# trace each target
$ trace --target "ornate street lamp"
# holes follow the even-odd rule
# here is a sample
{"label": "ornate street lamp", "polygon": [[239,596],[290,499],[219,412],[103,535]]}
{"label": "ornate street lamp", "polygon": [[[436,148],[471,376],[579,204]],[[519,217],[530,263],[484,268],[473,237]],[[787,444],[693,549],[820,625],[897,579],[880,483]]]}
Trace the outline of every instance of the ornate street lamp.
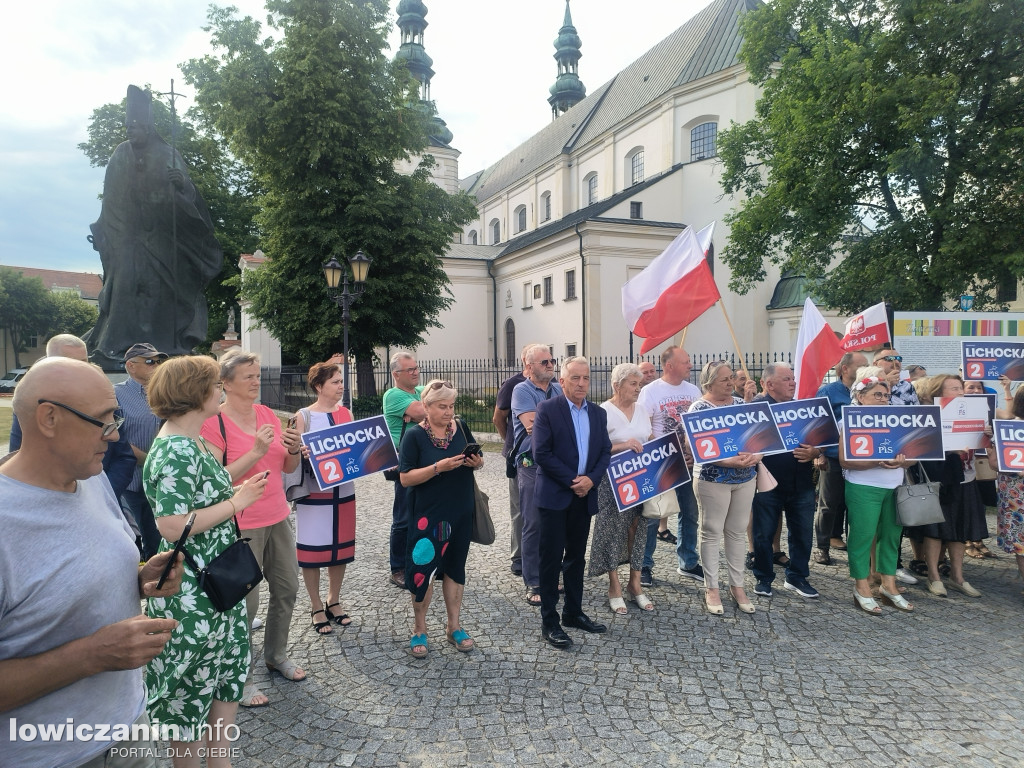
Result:
{"label": "ornate street lamp", "polygon": [[[334,255],[324,264],[323,269],[328,288],[328,296],[342,311],[342,319],[344,332],[343,343],[343,384],[344,388],[342,403],[344,407],[351,409],[351,393],[349,383],[349,341],[348,334],[351,306],[363,292],[371,259],[360,250],[347,260],[351,266],[353,280],[351,290],[349,284],[349,271],[342,266]],[[339,282],[342,286],[339,291]]]}

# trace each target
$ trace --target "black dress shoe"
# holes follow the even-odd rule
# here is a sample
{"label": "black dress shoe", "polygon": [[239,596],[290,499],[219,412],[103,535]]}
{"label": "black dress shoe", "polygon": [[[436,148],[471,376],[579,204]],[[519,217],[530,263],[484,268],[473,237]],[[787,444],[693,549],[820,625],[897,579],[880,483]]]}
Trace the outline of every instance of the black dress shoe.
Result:
{"label": "black dress shoe", "polygon": [[550,629],[543,627],[542,632],[543,639],[553,646],[560,649],[568,649],[573,645],[573,641],[564,631],[561,627]]}
{"label": "black dress shoe", "polygon": [[562,623],[566,626],[577,628],[589,633],[603,633],[607,631],[606,625],[595,622],[582,613],[573,617],[562,616]]}

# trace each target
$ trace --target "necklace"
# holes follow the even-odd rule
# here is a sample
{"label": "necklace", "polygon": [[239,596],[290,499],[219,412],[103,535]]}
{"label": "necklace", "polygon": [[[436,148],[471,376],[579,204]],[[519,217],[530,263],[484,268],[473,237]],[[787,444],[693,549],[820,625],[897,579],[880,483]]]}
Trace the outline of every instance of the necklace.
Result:
{"label": "necklace", "polygon": [[454,422],[450,422],[445,428],[445,433],[443,437],[439,438],[434,435],[432,428],[428,421],[425,418],[420,424],[427,434],[432,444],[439,449],[447,449],[454,434]]}

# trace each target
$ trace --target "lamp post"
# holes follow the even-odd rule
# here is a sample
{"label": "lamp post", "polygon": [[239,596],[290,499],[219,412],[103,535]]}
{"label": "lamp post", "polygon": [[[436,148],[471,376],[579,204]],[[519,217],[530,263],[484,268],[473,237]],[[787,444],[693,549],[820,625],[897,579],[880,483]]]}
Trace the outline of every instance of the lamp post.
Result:
{"label": "lamp post", "polygon": [[[366,278],[371,260],[360,250],[347,260],[351,266],[353,280],[351,292],[349,285],[349,274],[333,254],[323,268],[328,288],[328,296],[342,311],[342,319],[344,332],[343,341],[343,406],[351,410],[351,393],[349,383],[349,347],[348,330],[351,316],[350,311],[352,305],[363,292]],[[342,286],[339,291],[339,282]]]}

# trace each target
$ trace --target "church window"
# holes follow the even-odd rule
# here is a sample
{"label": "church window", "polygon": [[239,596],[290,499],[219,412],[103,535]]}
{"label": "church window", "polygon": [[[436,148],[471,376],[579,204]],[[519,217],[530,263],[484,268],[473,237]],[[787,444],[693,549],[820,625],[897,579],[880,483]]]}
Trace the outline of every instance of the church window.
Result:
{"label": "church window", "polygon": [[639,201],[630,201],[630,219],[643,219],[643,203]]}
{"label": "church window", "polygon": [[516,343],[515,326],[512,318],[507,318],[505,325],[505,342],[506,352],[505,359],[506,365],[513,365],[517,363],[517,350]]}
{"label": "church window", "polygon": [[478,244],[478,238],[476,230],[470,230],[468,238],[469,244],[476,245]]}
{"label": "church window", "polygon": [[629,158],[629,163],[630,185],[634,185],[644,182],[644,151],[641,147],[633,153]]}
{"label": "church window", "polygon": [[586,205],[590,205],[596,203],[598,200],[598,177],[596,172],[590,174],[584,179],[585,197]]}
{"label": "church window", "polygon": [[526,205],[520,205],[515,210],[516,232],[518,233],[526,230],[527,222]]}
{"label": "church window", "polygon": [[575,270],[567,270],[565,273],[565,301],[577,299],[576,292]]}
{"label": "church window", "polygon": [[491,231],[492,237],[492,244],[499,244],[501,241],[501,232],[500,223],[498,219],[493,219],[490,224]]}
{"label": "church window", "polygon": [[552,215],[551,208],[551,192],[544,192],[541,197],[542,221],[549,221]]}
{"label": "church window", "polygon": [[717,123],[713,122],[709,122],[698,125],[691,130],[691,161],[696,161],[717,156],[716,140],[717,136]]}

